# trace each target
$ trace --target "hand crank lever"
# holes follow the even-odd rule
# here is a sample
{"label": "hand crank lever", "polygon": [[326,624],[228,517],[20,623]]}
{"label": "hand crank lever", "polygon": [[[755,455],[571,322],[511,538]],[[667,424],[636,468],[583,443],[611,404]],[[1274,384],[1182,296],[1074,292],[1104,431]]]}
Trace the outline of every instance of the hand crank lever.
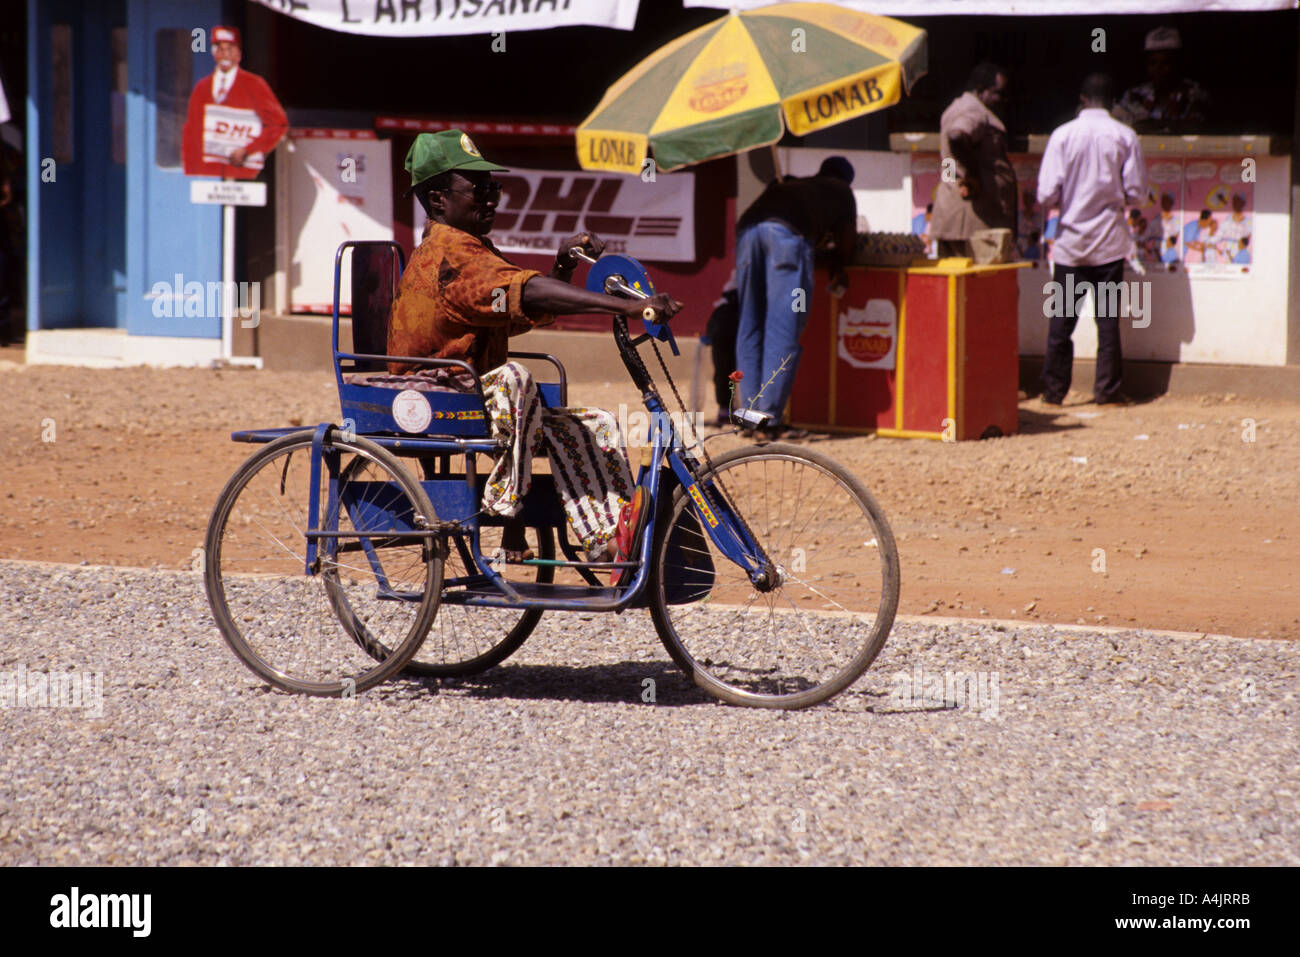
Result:
{"label": "hand crank lever", "polygon": [[[605,282],[605,290],[608,294],[614,290],[636,299],[649,299],[649,295],[640,290],[630,286],[619,276],[610,276]],[[571,257],[582,260],[590,264],[594,264],[598,261],[587,254],[582,247],[575,246],[569,248],[568,252]],[[646,307],[642,312],[643,319],[650,322],[654,322],[658,314],[654,308]]]}

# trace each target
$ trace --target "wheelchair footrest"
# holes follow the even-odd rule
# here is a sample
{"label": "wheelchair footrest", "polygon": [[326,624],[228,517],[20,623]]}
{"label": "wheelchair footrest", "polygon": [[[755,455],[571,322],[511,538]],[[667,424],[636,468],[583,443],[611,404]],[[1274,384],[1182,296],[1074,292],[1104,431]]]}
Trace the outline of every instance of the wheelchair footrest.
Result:
{"label": "wheelchair footrest", "polygon": [[[512,586],[524,600],[543,602],[547,601],[578,602],[586,600],[601,601],[612,601],[619,597],[623,590],[610,587],[595,587],[580,585],[560,585],[530,582],[511,582]],[[462,605],[498,603],[504,598],[501,592],[490,586],[471,589],[445,592],[442,599],[444,603]]]}

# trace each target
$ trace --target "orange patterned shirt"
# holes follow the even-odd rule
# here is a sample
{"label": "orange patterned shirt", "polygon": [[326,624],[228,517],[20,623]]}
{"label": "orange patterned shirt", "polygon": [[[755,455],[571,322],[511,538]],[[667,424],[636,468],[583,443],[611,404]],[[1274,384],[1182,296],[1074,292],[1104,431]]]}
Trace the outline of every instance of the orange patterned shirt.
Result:
{"label": "orange patterned shirt", "polygon": [[[554,315],[530,316],[522,310],[523,284],[542,273],[509,263],[486,237],[480,238],[451,226],[434,223],[404,270],[389,319],[388,355],[459,359],[468,363],[481,374],[507,362],[508,336],[554,322]],[[409,363],[389,362],[390,372],[401,374],[419,368]]]}

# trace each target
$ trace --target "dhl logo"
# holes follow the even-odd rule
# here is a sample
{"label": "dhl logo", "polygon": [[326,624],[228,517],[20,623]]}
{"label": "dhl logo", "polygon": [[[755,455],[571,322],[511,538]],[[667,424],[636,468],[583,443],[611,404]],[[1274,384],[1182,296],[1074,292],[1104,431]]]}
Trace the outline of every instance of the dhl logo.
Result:
{"label": "dhl logo", "polygon": [[[576,174],[545,176],[536,179],[503,173],[496,176],[503,189],[503,202],[496,214],[494,228],[498,233],[539,234],[536,241],[546,248],[554,248],[551,233],[570,233],[584,227],[607,237],[651,237],[676,238],[681,228],[681,216],[619,215],[616,209],[618,197],[624,182],[620,177]],[[515,236],[510,239],[511,245],[531,245],[526,236]]]}
{"label": "dhl logo", "polygon": [[688,490],[689,494],[710,527],[716,527],[718,524],[718,519],[712,511],[701,493],[697,484],[692,484]]}
{"label": "dhl logo", "polygon": [[252,139],[261,131],[246,123],[233,123],[223,120],[217,120],[214,127],[214,132],[222,137]]}

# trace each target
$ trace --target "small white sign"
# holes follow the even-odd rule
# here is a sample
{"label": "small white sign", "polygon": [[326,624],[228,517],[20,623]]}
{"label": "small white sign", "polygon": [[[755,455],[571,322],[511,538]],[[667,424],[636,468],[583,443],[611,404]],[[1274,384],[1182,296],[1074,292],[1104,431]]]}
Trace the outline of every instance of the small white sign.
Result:
{"label": "small white sign", "polygon": [[191,202],[195,204],[209,204],[251,206],[265,206],[267,202],[267,184],[259,182],[201,179],[190,179]]}
{"label": "small white sign", "polygon": [[432,409],[426,397],[417,390],[408,389],[402,391],[393,399],[392,414],[395,421],[402,430],[408,433],[423,433],[432,421]]}

